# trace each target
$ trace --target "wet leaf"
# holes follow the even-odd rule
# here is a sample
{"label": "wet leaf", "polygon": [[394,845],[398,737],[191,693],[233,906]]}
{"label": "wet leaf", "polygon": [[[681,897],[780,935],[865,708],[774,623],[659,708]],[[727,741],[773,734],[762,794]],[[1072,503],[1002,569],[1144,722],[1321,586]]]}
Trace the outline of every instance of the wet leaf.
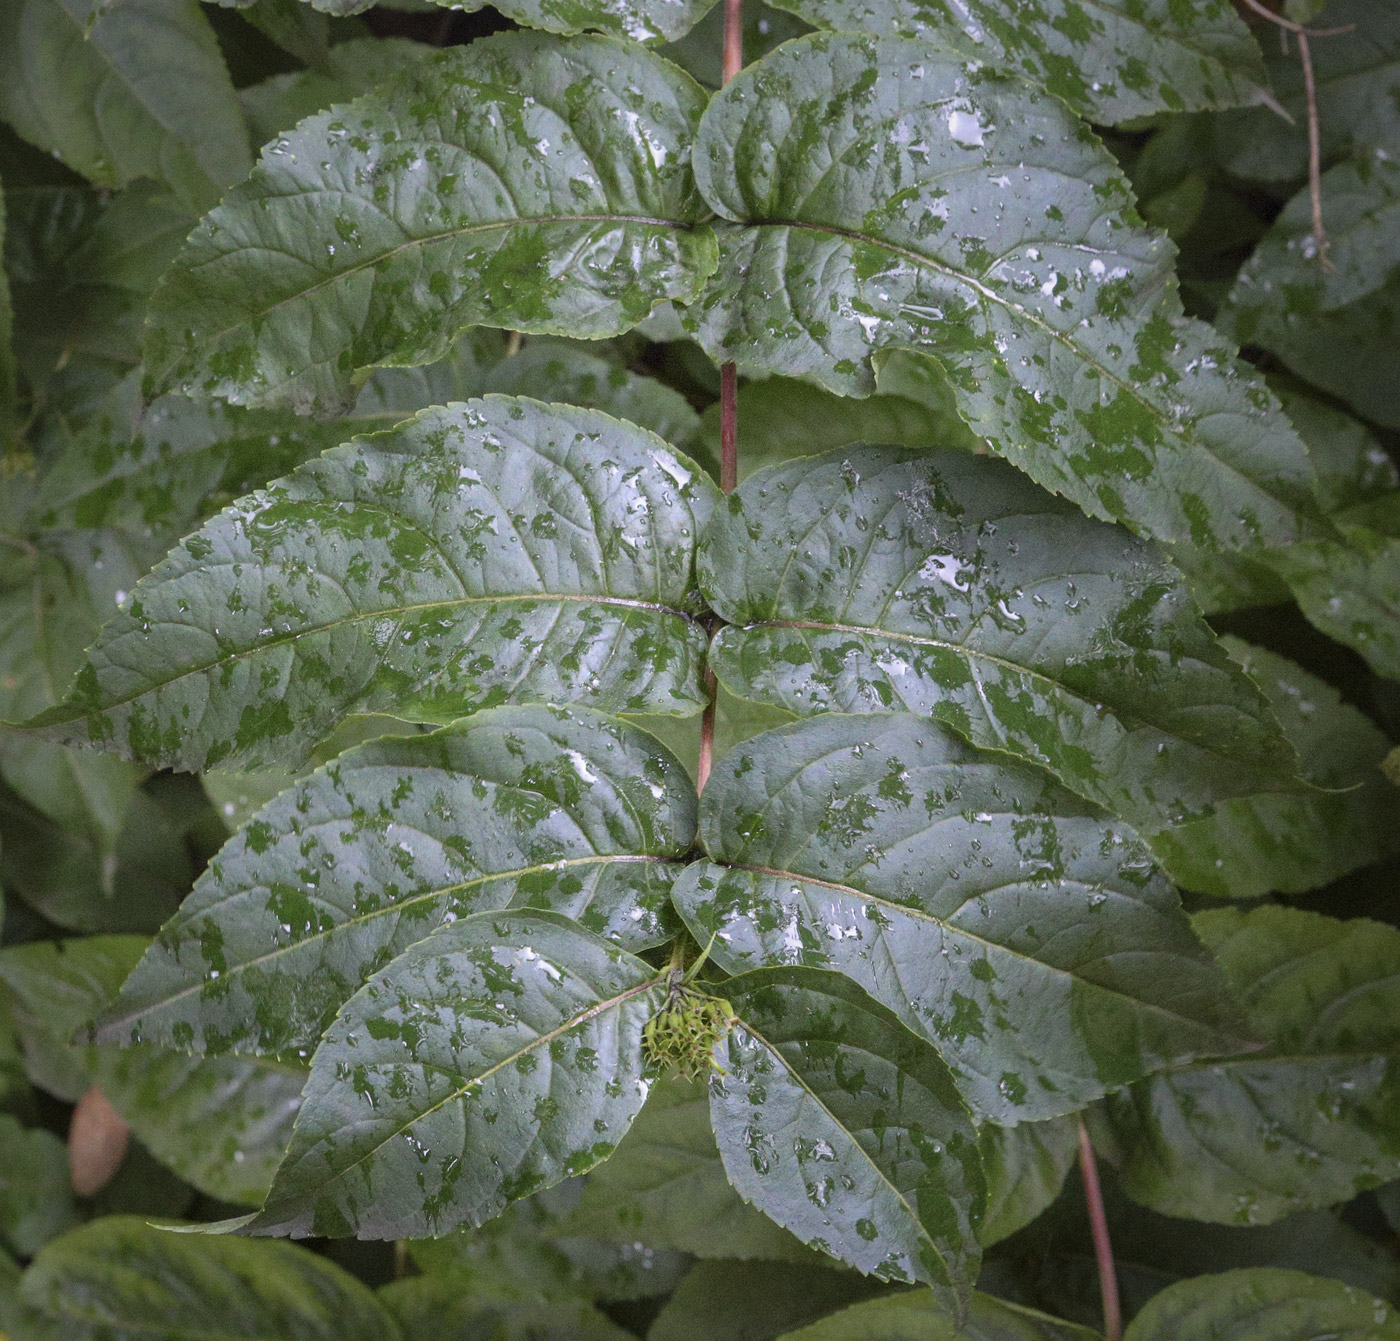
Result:
{"label": "wet leaf", "polygon": [[1096,1332],[981,1293],[974,1294],[968,1319],[961,1324],[927,1292],[912,1292],[857,1304],[809,1326],[783,1334],[779,1341],[926,1341],[1096,1341]]}
{"label": "wet leaf", "polygon": [[640,1241],[656,1247],[677,1249],[700,1257],[810,1263],[814,1255],[789,1234],[739,1198],[726,1177],[710,1122],[709,1102],[704,1085],[668,1076],[656,1084],[643,1110],[614,1155],[589,1176],[577,1204],[560,1227],[560,1231],[593,1235],[622,1242]]}
{"label": "wet leaf", "polygon": [[531,34],[503,34],[415,65],[371,94],[300,124],[268,147],[253,175],[199,226],[152,301],[145,352],[149,389],[216,395],[241,404],[279,405],[321,413],[343,412],[353,400],[356,368],[434,362],[466,326],[483,323],[531,332],[601,337],[635,326],[663,298],[689,299],[714,264],[714,244],[690,168],[690,147],[704,98],[698,85],[660,58],[601,37],[566,42]]}
{"label": "wet leaf", "polygon": [[1330,1341],[1391,1341],[1400,1336],[1400,1319],[1387,1303],[1344,1284],[1294,1271],[1258,1268],[1193,1278],[1169,1287],[1149,1302],[1129,1327],[1124,1341],[1172,1341],[1189,1336],[1204,1341],[1311,1341],[1324,1336]]}
{"label": "wet leaf", "polygon": [[1036,81],[1094,122],[1113,124],[1160,111],[1178,112],[1262,103],[1267,99],[1267,80],[1259,48],[1229,0],[1209,0],[1183,7],[1166,0],[1104,0],[1087,7],[1070,0],[1047,0],[1032,7],[1010,7],[995,0],[783,0],[782,5],[816,27],[854,32],[878,32],[918,38],[955,51],[967,61],[983,63]]}
{"label": "wet leaf", "polygon": [[1380,770],[1393,745],[1365,714],[1343,701],[1337,689],[1283,657],[1228,637],[1222,644],[1264,690],[1279,722],[1299,753],[1304,776],[1320,790],[1292,795],[1265,794],[1222,801],[1210,816],[1176,825],[1151,837],[1152,848],[1180,886],[1219,897],[1254,898],[1270,892],[1297,893],[1325,885],[1352,871],[1400,851],[1400,791]]}
{"label": "wet leaf", "polygon": [[1138,223],[1129,188],[1110,157],[1059,101],[1019,83],[967,68],[961,58],[915,39],[816,35],[788,43],[728,85],[704,113],[696,149],[696,181],[720,217],[721,266],[690,318],[708,353],[754,370],[809,376],[843,395],[868,395],[873,388],[872,356],[883,347],[916,348],[941,360],[969,427],[1044,486],[1067,496],[1095,517],[1120,520],[1158,538],[1217,550],[1286,543],[1319,527],[1306,453],[1268,392],[1212,329],[1182,317],[1171,271],[1172,245]]}
{"label": "wet leaf", "polygon": [[741,1196],[811,1245],[881,1280],[929,1284],[957,1312],[967,1305],[981,1255],[974,1234],[987,1196],[974,1129],[947,1068],[932,1047],[845,977],[803,968],[758,969],[722,986],[739,1022],[716,1052],[725,1070],[710,1079],[711,1117],[726,1173]]}
{"label": "wet leaf", "polygon": [[1007,1127],[986,1123],[979,1130],[978,1141],[988,1192],[987,1210],[978,1228],[978,1236],[984,1247],[1000,1242],[1032,1221],[1056,1200],[1078,1156],[1078,1117],[1071,1116]]}
{"label": "wet leaf", "polygon": [[192,208],[207,208],[251,167],[247,133],[213,30],[194,0],[125,0],[96,12],[91,0],[13,0],[0,14],[0,114],[25,138],[101,186],[115,188],[146,176],[165,182]]}
{"label": "wet leaf", "polygon": [[527,1303],[488,1302],[462,1290],[462,1283],[453,1277],[431,1275],[393,1282],[380,1290],[377,1297],[399,1324],[405,1337],[432,1337],[439,1341],[478,1341],[485,1336],[494,1341],[634,1341],[635,1333],[623,1329],[586,1301]]}
{"label": "wet leaf", "polygon": [[1001,461],[965,453],[854,447],[774,467],[748,481],[714,517],[703,535],[698,572],[708,600],[731,626],[718,632],[711,658],[714,671],[730,691],[801,713],[910,711],[942,721],[980,746],[1003,750],[1050,769],[1069,787],[1149,831],[1201,813],[1230,795],[1296,790],[1294,758],[1257,689],[1229,659],[1196,611],[1176,570],[1163,562],[1153,547],[1042,492]]}
{"label": "wet leaf", "polygon": [[1138,1201],[1166,1214],[1232,1224],[1266,1224],[1296,1210],[1342,1201],[1400,1174],[1400,1096],[1397,1092],[1400,930],[1367,920],[1339,921],[1301,910],[1266,906],[1247,912],[1227,908],[1199,914],[1192,920],[1248,1011],[1250,1026],[1268,1047],[1246,1056],[1177,1066],[1110,1099],[1105,1110],[1122,1151],[1116,1156],[1125,1190]]}
{"label": "wet leaf", "polygon": [[146,1224],[141,1217],[104,1217],[45,1246],[21,1280],[17,1297],[68,1341],[134,1341],[138,1337],[175,1340],[195,1334],[210,1341],[275,1337],[282,1341],[401,1341],[399,1328],[366,1287],[327,1259],[294,1245],[176,1234]]}
{"label": "wet leaf", "polygon": [[62,740],[94,743],[175,767],[295,765],[347,715],[380,712],[440,723],[500,701],[583,701],[614,710],[690,715],[704,703],[700,663],[704,645],[692,560],[697,533],[717,493],[710,481],[649,433],[599,413],[494,397],[425,412],[396,430],[346,444],[227,509],[181,545],[138,586],[92,650],[69,701],[36,721]]}
{"label": "wet leaf", "polygon": [[669,940],[675,925],[666,900],[695,834],[695,793],[680,763],[646,732],[584,709],[496,708],[429,735],[383,738],[351,751],[273,800],[220,851],[175,918],[164,927],[101,1024],[98,1037],[212,1051],[308,1057],[339,1008],[374,972],[440,926],[466,914],[514,907],[549,908],[632,950]]}
{"label": "wet leaf", "polygon": [[645,963],[551,912],[481,913],[444,925],[393,960],[346,1003],[317,1049],[290,1150],[251,1232],[379,1238],[437,1235],[491,1218],[511,1202],[591,1168],[611,1154],[640,1109],[651,1083],[643,1077],[641,1030],[662,999],[662,979]]}
{"label": "wet leaf", "polygon": [[709,858],[683,874],[672,897],[698,940],[730,972],[768,964],[837,969],[853,979],[939,1049],[974,1112],[1004,1123],[1058,1116],[1153,1070],[1205,1054],[1235,1051],[1233,1014],[1223,977],[1193,934],[1172,890],[1139,840],[1036,770],[962,744],[936,724],[905,715],[830,715],[754,737],[720,760],[702,796],[700,835]]}
{"label": "wet leaf", "polygon": [[230,1202],[256,1204],[266,1191],[288,1143],[306,1075],[305,1069],[248,1057],[205,1058],[152,1047],[83,1046],[71,1040],[107,1003],[143,952],[144,937],[96,936],[57,942],[37,942],[0,951],[0,979],[13,1001],[28,1070],[35,1083],[64,1100],[75,1101],[95,1083],[151,1154],[207,1194]]}

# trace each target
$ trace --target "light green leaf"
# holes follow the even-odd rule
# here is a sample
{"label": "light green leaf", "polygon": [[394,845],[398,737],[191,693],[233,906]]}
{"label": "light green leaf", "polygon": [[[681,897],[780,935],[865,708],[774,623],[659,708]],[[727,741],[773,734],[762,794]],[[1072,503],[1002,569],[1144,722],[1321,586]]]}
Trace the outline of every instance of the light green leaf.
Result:
{"label": "light green leaf", "polygon": [[70,1182],[67,1150],[64,1141],[49,1130],[25,1128],[16,1118],[0,1112],[0,1245],[23,1258],[32,1257],[48,1240],[73,1227],[78,1218]]}
{"label": "light green leaf", "polygon": [[726,1177],[711,1127],[708,1097],[702,1085],[671,1076],[656,1083],[646,1105],[615,1154],[588,1176],[578,1203],[559,1227],[560,1232],[592,1235],[621,1242],[644,1242],[652,1247],[677,1249],[700,1257],[811,1263],[814,1255],[789,1234],[739,1198]]}
{"label": "light green leaf", "polygon": [[144,937],[98,936],[57,942],[37,942],[0,951],[0,980],[9,989],[25,1050],[25,1062],[36,1085],[73,1102],[92,1084],[97,1084],[151,1154],[207,1194],[228,1201],[256,1204],[267,1190],[288,1143],[306,1075],[305,1069],[244,1057],[202,1058],[143,1045],[130,1048],[84,1046],[71,1040],[111,998],[144,949]]}
{"label": "light green leaf", "polygon": [[721,1050],[725,1071],[711,1079],[710,1106],[715,1135],[728,1177],[743,1198],[814,1247],[881,1279],[930,1285],[957,1312],[967,1305],[981,1256],[974,1234],[987,1198],[974,1129],[948,1070],[933,1048],[847,978],[803,968],[759,970],[722,986],[738,1020]]}
{"label": "light green leaf", "polygon": [[325,1258],[295,1245],[173,1234],[147,1224],[139,1217],[114,1216],[100,1219],[47,1245],[23,1276],[18,1299],[60,1330],[63,1341],[136,1341],[141,1338],[175,1341],[195,1335],[210,1341],[275,1337],[280,1341],[401,1341],[400,1329],[364,1285]]}
{"label": "light green leaf", "polygon": [[811,1325],[783,1334],[779,1341],[1097,1341],[1098,1333],[981,1293],[974,1294],[969,1317],[961,1325],[927,1292],[911,1292],[857,1304]]}
{"label": "light green leaf", "polygon": [[1144,1074],[1200,1055],[1235,1051],[1224,978],[1192,933],[1173,892],[1138,839],[1035,770],[961,744],[939,725],[904,715],[830,715],[754,737],[719,761],[702,795],[700,837],[711,860],[688,868],[672,897],[701,945],[715,937],[712,957],[730,972],[763,965],[797,965],[842,971],[938,1047],[975,1112],[1004,1123],[1058,1116]]}
{"label": "light green leaf", "polygon": [[1387,1303],[1344,1284],[1294,1271],[1259,1268],[1198,1277],[1175,1284],[1154,1297],[1129,1326],[1125,1341],[1253,1341],[1391,1341],[1400,1338],[1400,1319]]}
{"label": "light green leaf", "polygon": [[698,568],[705,596],[730,626],[718,632],[712,653],[713,670],[730,691],[801,713],[903,709],[940,720],[983,747],[1006,751],[1051,770],[1070,788],[1149,831],[1201,813],[1226,797],[1297,789],[1295,760],[1259,692],[1220,647],[1190,601],[1177,571],[1161,561],[1153,547],[1042,492],[1003,462],[963,452],[854,447],[773,467],[745,483],[713,517],[703,536]]}
{"label": "light green leaf", "polygon": [[393,960],[346,1003],[317,1049],[290,1150],[252,1232],[383,1238],[435,1235],[491,1218],[513,1201],[591,1168],[611,1154],[640,1109],[651,1083],[643,1077],[642,1029],[663,996],[663,979],[644,962],[550,912],[502,912],[473,915],[443,926]]}
{"label": "light green leaf", "polygon": [[1173,247],[1138,224],[1129,188],[1106,151],[1057,100],[1015,81],[967,69],[962,58],[913,39],[815,35],[788,43],[730,83],[705,112],[696,149],[696,181],[719,216],[720,270],[689,317],[709,354],[751,369],[812,377],[844,395],[868,395],[873,388],[872,355],[887,347],[916,348],[942,361],[969,427],[1044,486],[1064,494],[1097,518],[1122,520],[1158,538],[1217,550],[1286,543],[1319,527],[1306,452],[1265,387],[1209,327],[1183,318],[1172,275]]}
{"label": "light green leaf", "polygon": [[1367,920],[1344,922],[1301,910],[1265,906],[1248,912],[1232,909],[1211,910],[1192,919],[1249,1012],[1250,1025],[1268,1047],[1248,1056],[1177,1066],[1110,1099],[1105,1109],[1118,1143],[1123,1187],[1133,1198],[1163,1213],[1222,1223],[1265,1224],[1296,1210],[1342,1201],[1400,1174],[1400,1094],[1396,1080],[1400,1041],[1400,930]]}
{"label": "light green leaf", "polygon": [[692,574],[696,534],[718,496],[712,482],[653,435],[602,414],[515,398],[494,397],[424,412],[395,430],[348,444],[304,465],[289,477],[234,504],[181,545],[137,587],[88,655],[71,700],[35,721],[61,740],[95,743],[181,768],[296,764],[347,715],[380,712],[441,723],[500,701],[584,701],[612,710],[688,715],[704,705],[700,666],[706,640]]}
{"label": "light green leaf", "polygon": [[11,0],[0,13],[0,114],[25,138],[101,186],[119,188],[142,176],[163,181],[194,210],[208,208],[225,188],[242,178],[252,166],[246,129],[214,34],[195,0],[124,0],[93,17],[91,0]]}
{"label": "light green leaf", "polygon": [[1255,898],[1270,892],[1296,893],[1325,885],[1353,870],[1400,852],[1400,789],[1387,780],[1380,767],[1393,744],[1363,713],[1344,702],[1335,688],[1285,658],[1228,637],[1224,647],[1262,687],[1279,722],[1300,755],[1304,776],[1320,790],[1292,795],[1265,794],[1220,802],[1212,815],[1178,824],[1151,837],[1151,847],[1179,885],[1218,897]]}
{"label": "light green leaf", "polygon": [[476,42],[415,65],[371,94],[305,122],[269,146],[252,176],[199,226],[152,301],[145,351],[149,389],[217,395],[242,404],[282,405],[322,413],[344,411],[354,400],[357,368],[434,362],[466,326],[482,323],[530,332],[602,337],[635,326],[662,298],[690,299],[714,265],[714,242],[690,167],[690,151],[705,94],[686,74],[641,49],[596,36],[566,42],[513,32]]}
{"label": "light green leaf", "polygon": [[1071,1116],[1008,1127],[987,1123],[980,1128],[978,1142],[988,1189],[988,1207],[977,1231],[984,1248],[1001,1241],[1031,1222],[1056,1200],[1078,1156],[1078,1117]]}
{"label": "light green leaf", "polygon": [[696,800],[692,785],[678,761],[646,732],[584,709],[496,708],[430,735],[379,739],[343,755],[269,804],[222,849],[174,919],[166,925],[102,1022],[98,1037],[125,1042],[143,1040],[199,1050],[307,1057],[336,1012],[372,973],[437,928],[466,914],[513,907],[549,908],[632,950],[669,940],[675,929],[667,897],[694,837]]}
{"label": "light green leaf", "polygon": [[1045,0],[1032,6],[1009,6],[999,0],[780,0],[781,5],[817,28],[897,34],[956,51],[965,61],[983,63],[1035,80],[1094,122],[1113,124],[1160,111],[1178,112],[1271,102],[1261,53],[1230,0],[1201,0],[1185,7],[1166,0],[1101,0],[1087,6],[1072,0]]}

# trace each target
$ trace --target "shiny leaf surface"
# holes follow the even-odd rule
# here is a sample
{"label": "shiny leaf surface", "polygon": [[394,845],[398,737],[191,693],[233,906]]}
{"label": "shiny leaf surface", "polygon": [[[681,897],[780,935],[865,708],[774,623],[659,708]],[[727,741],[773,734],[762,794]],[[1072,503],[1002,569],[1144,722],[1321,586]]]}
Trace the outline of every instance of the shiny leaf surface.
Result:
{"label": "shiny leaf surface", "polygon": [[551,909],[632,950],[668,940],[675,926],[666,899],[694,837],[696,800],[692,786],[680,763],[647,733],[585,709],[496,708],[430,735],[380,739],[343,755],[271,802],[223,848],[175,918],[165,926],[100,1026],[99,1037],[123,1041],[148,1040],[191,1049],[308,1057],[338,1009],[377,970],[440,926],[467,914],[521,906]]}
{"label": "shiny leaf surface", "polygon": [[462,328],[481,323],[532,332],[601,337],[635,326],[662,299],[691,297],[714,264],[714,245],[690,169],[690,148],[705,95],[682,71],[637,48],[598,37],[566,42],[529,34],[504,34],[414,65],[373,93],[304,122],[268,146],[254,174],[199,226],[152,301],[145,353],[150,388],[216,395],[242,404],[285,405],[301,411],[340,412],[352,403],[355,369],[431,362],[443,355]]}
{"label": "shiny leaf surface", "polygon": [[972,454],[856,447],[774,467],[746,483],[706,527],[699,562],[700,582],[712,606],[731,624],[715,639],[712,668],[731,691],[801,713],[907,710],[945,722],[979,746],[1003,750],[1050,769],[1069,787],[1149,831],[1206,811],[1218,800],[1255,791],[1289,791],[1295,762],[1259,691],[1228,658],[1194,608],[1177,571],[1162,562],[1152,547],[1045,494],[1004,463]]}
{"label": "shiny leaf surface", "polygon": [[640,1109],[651,1083],[643,1077],[642,1028],[660,1003],[663,981],[644,962],[552,913],[480,913],[443,926],[394,960],[345,1004],[317,1050],[290,1150],[252,1232],[386,1238],[437,1235],[491,1218],[513,1201],[588,1169],[610,1155]]}
{"label": "shiny leaf surface", "polygon": [[1108,1100],[1107,1111],[1122,1149],[1121,1179],[1130,1195],[1159,1212],[1224,1223],[1268,1223],[1296,1210],[1339,1202],[1400,1174],[1400,1102],[1396,1079],[1400,1034],[1400,930],[1368,920],[1341,921],[1296,909],[1264,907],[1247,912],[1222,908],[1197,915],[1193,924],[1217,957],[1266,1049],[1242,1057],[1189,1064],[1151,1078]]}
{"label": "shiny leaf surface", "polygon": [[1307,454],[1267,391],[1211,328],[1183,318],[1171,274],[1173,248],[1137,223],[1128,186],[1105,151],[1057,100],[1019,83],[967,68],[959,57],[914,39],[816,35],[787,44],[729,84],[704,113],[695,155],[698,186],[720,218],[721,267],[691,318],[708,353],[758,370],[810,376],[844,395],[867,395],[873,388],[871,357],[881,347],[914,347],[942,361],[970,428],[1043,485],[1070,498],[1095,517],[1121,520],[1158,538],[1215,550],[1287,543],[1317,526]]}
{"label": "shiny leaf surface", "polygon": [[185,768],[297,763],[348,714],[378,712],[442,723],[494,702],[583,700],[608,709],[686,715],[701,707],[700,663],[704,642],[692,572],[696,532],[713,505],[714,485],[652,435],[604,415],[509,397],[428,410],[398,429],[333,450],[226,510],[180,546],[138,586],[91,651],[71,700],[38,721],[64,740],[97,742],[144,759]]}
{"label": "shiny leaf surface", "polygon": [[739,1022],[719,1048],[725,1071],[711,1078],[711,1118],[727,1174],[741,1196],[805,1241],[868,1274],[888,1280],[927,1283],[956,1309],[967,1304],[981,1255],[973,1232],[985,1205],[985,1188],[974,1130],[949,1073],[933,1048],[847,979],[835,974],[793,968],[759,970],[722,986]]}
{"label": "shiny leaf surface", "polygon": [[715,937],[712,957],[731,972],[767,964],[830,968],[846,974],[937,1046],[974,1111],[1003,1123],[1055,1116],[1156,1069],[1199,1055],[1233,1051],[1232,1015],[1222,975],[1193,935],[1172,891],[1139,840],[1037,771],[958,743],[943,727],[909,716],[831,715],[754,737],[720,760],[702,796],[700,835],[709,858],[684,873],[672,897],[701,945]]}

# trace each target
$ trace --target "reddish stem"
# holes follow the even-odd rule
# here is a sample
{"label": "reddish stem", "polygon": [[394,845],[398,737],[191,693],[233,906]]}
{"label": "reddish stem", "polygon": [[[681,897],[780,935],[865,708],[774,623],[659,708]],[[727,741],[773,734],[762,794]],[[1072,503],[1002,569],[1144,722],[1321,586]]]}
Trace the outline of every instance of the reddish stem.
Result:
{"label": "reddish stem", "polygon": [[1078,1126],[1080,1164],[1087,1204],[1100,1284],[1106,1341],[1122,1341],[1122,1311],[1109,1231],[1093,1147],[1086,1125],[1081,1117]]}
{"label": "reddish stem", "polygon": [[723,43],[723,61],[722,80],[726,84],[739,73],[743,66],[742,0],[725,0]]}
{"label": "reddish stem", "polygon": [[733,362],[721,366],[720,432],[721,444],[721,466],[720,485],[723,492],[731,493],[737,485],[737,403],[738,381],[737,367]]}

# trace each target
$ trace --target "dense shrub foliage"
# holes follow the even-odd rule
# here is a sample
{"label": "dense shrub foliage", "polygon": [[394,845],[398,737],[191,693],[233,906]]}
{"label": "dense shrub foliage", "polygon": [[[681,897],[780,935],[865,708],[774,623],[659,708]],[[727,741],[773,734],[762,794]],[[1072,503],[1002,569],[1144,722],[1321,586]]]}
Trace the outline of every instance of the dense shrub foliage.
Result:
{"label": "dense shrub foliage", "polygon": [[471,14],[416,0],[0,0],[0,886],[0,1334],[22,1341],[162,1338],[939,1341],[1400,1341],[1400,607],[1400,0],[720,0],[514,0]]}

